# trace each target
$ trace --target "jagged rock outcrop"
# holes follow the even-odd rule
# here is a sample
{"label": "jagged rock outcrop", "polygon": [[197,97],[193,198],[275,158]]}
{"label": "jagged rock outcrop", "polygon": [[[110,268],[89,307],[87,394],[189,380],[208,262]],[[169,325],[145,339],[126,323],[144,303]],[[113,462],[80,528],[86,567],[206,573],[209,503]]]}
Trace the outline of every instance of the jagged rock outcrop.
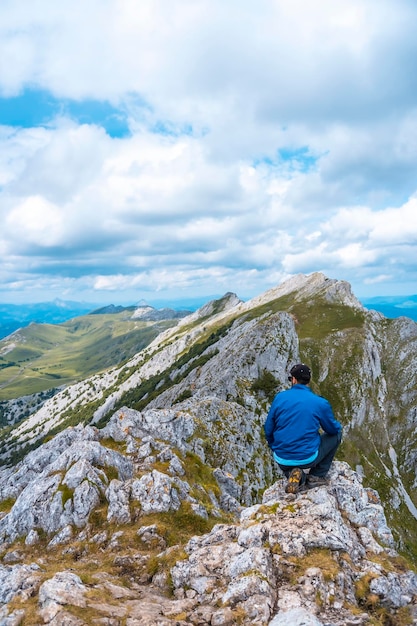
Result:
{"label": "jagged rock outcrop", "polygon": [[357,583],[369,574],[369,594],[378,589],[378,596],[384,605],[393,609],[411,605],[417,590],[417,576],[412,572],[388,572],[381,565],[377,555],[395,558],[392,535],[387,525],[377,493],[363,489],[357,476],[346,464],[337,463],[332,472],[330,487],[311,490],[298,495],[294,500],[285,494],[281,480],[264,493],[263,503],[242,511],[239,525],[218,525],[206,536],[191,539],[185,548],[188,558],[176,564],[171,571],[175,596],[182,597],[195,593],[201,603],[227,605],[238,614],[247,616],[242,623],[267,624],[276,612],[279,618],[270,623],[302,624],[306,622],[295,620],[295,609],[302,615],[318,616],[317,624],[366,624],[370,616],[355,616],[353,609],[358,606]]}
{"label": "jagged rock outcrop", "polygon": [[[12,553],[11,564],[0,565],[0,624],[21,624],[30,606],[37,618],[22,623],[73,624],[112,624],[125,622],[131,626],[186,625],[269,625],[364,626],[371,623],[410,624],[417,619],[417,575],[409,569],[395,550],[393,536],[387,525],[378,493],[362,486],[361,477],[345,463],[335,462],[331,472],[329,485],[301,492],[295,496],[284,494],[284,480],[280,479],[265,491],[262,502],[240,510],[236,521],[216,523],[209,532],[191,537],[183,548],[177,545],[167,547],[168,538],[158,524],[142,525],[140,516],[135,522],[121,523],[117,529],[104,525],[98,534],[90,523],[60,545],[49,545],[44,556],[35,558],[28,551],[3,549],[3,562]],[[48,551],[51,559],[68,565],[58,570],[48,568]],[[85,574],[92,564],[96,564],[86,583]],[[67,557],[73,556],[69,567]]]}
{"label": "jagged rock outcrop", "polygon": [[[58,455],[55,451],[46,462],[44,450],[34,451],[20,466],[9,481],[9,475],[3,476],[0,482],[0,491],[5,499],[17,497],[11,509],[0,521],[0,541],[12,541],[21,536],[40,530],[50,534],[56,533],[71,525],[78,527],[84,526],[90,513],[100,503],[100,496],[107,488],[109,481],[106,470],[111,469],[119,479],[129,479],[133,473],[133,463],[119,453],[104,447],[97,441],[92,441],[88,437],[96,433],[89,427],[86,432],[74,429],[80,436]],[[62,433],[59,439],[68,440],[72,431]]]}
{"label": "jagged rock outcrop", "polygon": [[[257,435],[253,434],[253,423],[242,407],[234,404],[231,410],[227,403],[217,399],[206,399],[201,403],[185,403],[183,408],[164,410],[151,409],[142,413],[125,407],[114,414],[108,424],[101,430],[91,426],[70,428],[29,454],[16,467],[4,470],[0,476],[0,500],[12,501],[11,509],[0,520],[0,541],[10,542],[22,536],[33,543],[37,533],[42,532],[56,536],[51,540],[56,543],[66,539],[70,528],[84,527],[92,511],[104,500],[108,506],[107,520],[119,523],[129,522],[132,518],[131,509],[137,504],[142,515],[179,510],[182,501],[187,501],[196,514],[207,518],[207,507],[219,517],[222,510],[230,512],[239,510],[241,501],[251,505],[255,494],[272,478],[269,454],[261,437],[260,424]],[[198,497],[192,495],[195,484],[186,478],[187,471],[195,463],[208,465],[208,484],[198,483]],[[235,457],[228,455],[230,444],[241,450],[241,454]],[[227,417],[229,437],[224,441],[223,420]],[[248,464],[253,468],[251,479],[247,470]],[[250,440],[246,448],[243,444],[246,435]],[[210,438],[210,448],[201,438]],[[118,444],[123,453],[112,448]],[[162,464],[164,471],[157,470]],[[235,479],[239,474],[240,482]]]}
{"label": "jagged rock outcrop", "polygon": [[352,292],[351,286],[348,282],[329,278],[318,271],[308,276],[300,274],[269,290],[260,295],[255,297],[247,303],[250,308],[273,301],[284,296],[293,295],[295,300],[299,301],[320,298],[330,304],[338,303],[357,310],[364,310],[364,307]]}

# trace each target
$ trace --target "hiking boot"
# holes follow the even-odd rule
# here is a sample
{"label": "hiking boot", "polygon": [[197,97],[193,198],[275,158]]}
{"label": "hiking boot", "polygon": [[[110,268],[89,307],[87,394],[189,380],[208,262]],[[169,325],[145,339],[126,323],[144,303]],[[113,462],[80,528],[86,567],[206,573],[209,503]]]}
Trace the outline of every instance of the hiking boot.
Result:
{"label": "hiking boot", "polygon": [[285,488],[286,493],[294,494],[298,493],[303,477],[303,472],[301,468],[295,467],[290,473],[288,478],[288,482]]}
{"label": "hiking boot", "polygon": [[308,488],[312,488],[321,486],[328,485],[328,481],[327,477],[323,476],[317,476],[309,474],[307,477],[307,486]]}

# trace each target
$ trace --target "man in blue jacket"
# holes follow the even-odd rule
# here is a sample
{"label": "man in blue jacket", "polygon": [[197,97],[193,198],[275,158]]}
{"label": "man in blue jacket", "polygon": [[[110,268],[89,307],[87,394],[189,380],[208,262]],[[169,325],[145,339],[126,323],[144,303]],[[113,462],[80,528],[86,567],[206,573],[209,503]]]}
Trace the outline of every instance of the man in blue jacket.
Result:
{"label": "man in blue jacket", "polygon": [[[292,367],[288,378],[292,385],[290,389],[278,393],[273,400],[264,427],[266,438],[276,461],[288,480],[285,490],[289,493],[297,493],[301,486],[314,487],[328,483],[326,477],[342,437],[342,426],[335,418],[330,403],[324,398],[315,394],[310,388],[311,370],[307,365],[301,363]],[[307,476],[302,469],[311,468]]]}

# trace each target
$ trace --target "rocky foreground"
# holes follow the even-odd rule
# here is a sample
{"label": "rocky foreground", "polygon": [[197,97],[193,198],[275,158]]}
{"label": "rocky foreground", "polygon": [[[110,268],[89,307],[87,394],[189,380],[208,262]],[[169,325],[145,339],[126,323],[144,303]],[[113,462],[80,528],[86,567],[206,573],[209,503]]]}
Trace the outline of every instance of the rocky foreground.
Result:
{"label": "rocky foreground", "polygon": [[183,411],[161,413],[156,421],[151,410],[148,414],[126,409],[115,413],[105,428],[85,427],[68,428],[12,468],[0,470],[0,501],[2,508],[0,523],[0,626],[49,624],[59,626],[105,625],[110,626],[218,626],[247,625],[292,626],[359,626],[368,624],[400,626],[417,623],[417,577],[397,551],[377,492],[363,487],[361,476],[344,463],[335,462],[328,485],[292,495],[284,494],[284,480],[279,478],[265,491],[261,502],[241,506],[249,497],[230,472],[206,464],[192,435],[195,424]]}

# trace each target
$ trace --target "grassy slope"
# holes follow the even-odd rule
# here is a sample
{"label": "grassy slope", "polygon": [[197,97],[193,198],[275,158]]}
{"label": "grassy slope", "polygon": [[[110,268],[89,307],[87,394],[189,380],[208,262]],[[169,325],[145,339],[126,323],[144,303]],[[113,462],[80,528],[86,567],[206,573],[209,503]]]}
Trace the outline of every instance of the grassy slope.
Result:
{"label": "grassy slope", "polygon": [[[0,401],[27,395],[83,379],[95,373],[111,367],[130,357],[148,345],[161,331],[175,323],[170,321],[158,322],[144,322],[129,319],[129,312],[113,315],[82,316],[60,325],[40,324],[32,324],[19,332],[20,339],[12,350],[0,355]],[[6,346],[3,340],[0,347]]]}

